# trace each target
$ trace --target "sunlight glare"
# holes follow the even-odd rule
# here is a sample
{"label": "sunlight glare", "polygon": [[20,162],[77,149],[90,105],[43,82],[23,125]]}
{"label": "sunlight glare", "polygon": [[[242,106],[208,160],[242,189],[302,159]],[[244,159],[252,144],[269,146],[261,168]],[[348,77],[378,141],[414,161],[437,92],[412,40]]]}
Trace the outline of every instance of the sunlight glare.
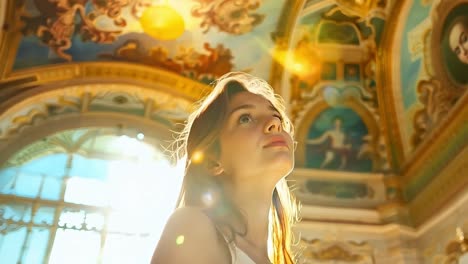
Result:
{"label": "sunlight glare", "polygon": [[[65,200],[69,202],[109,207],[111,209],[108,220],[108,235],[104,244],[103,263],[129,263],[130,259],[125,259],[130,251],[132,256],[138,255],[139,262],[148,263],[168,218],[175,208],[182,181],[185,164],[185,159],[175,165],[171,165],[156,148],[144,142],[125,136],[121,136],[111,143],[113,149],[122,151],[129,159],[107,160],[107,173],[105,181],[78,177],[72,177],[68,180]],[[92,259],[96,259],[101,244],[99,232],[68,230],[59,229],[52,251],[50,263],[70,263],[70,254],[74,254],[77,263],[93,263]],[[67,223],[79,228],[84,221],[88,228],[103,228],[104,222],[103,212],[85,214],[82,210],[75,212],[63,212],[61,216],[61,223]],[[71,247],[69,241],[74,241],[78,244]],[[81,247],[74,252],[69,252]]]}

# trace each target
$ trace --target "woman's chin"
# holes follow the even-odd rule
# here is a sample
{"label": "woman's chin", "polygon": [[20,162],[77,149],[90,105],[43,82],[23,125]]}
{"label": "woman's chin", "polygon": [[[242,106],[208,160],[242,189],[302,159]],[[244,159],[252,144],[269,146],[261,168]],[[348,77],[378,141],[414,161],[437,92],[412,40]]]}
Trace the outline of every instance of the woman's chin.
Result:
{"label": "woman's chin", "polygon": [[276,174],[281,178],[282,178],[288,175],[293,170],[294,166],[294,160],[292,159],[288,159],[286,160],[278,160],[272,163],[271,169],[272,173]]}

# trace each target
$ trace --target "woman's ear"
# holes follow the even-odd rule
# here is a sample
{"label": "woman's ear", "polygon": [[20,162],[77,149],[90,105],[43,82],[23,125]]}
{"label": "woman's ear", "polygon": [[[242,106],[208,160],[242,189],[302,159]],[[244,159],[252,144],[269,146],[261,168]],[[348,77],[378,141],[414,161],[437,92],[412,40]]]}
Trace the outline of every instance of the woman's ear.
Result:
{"label": "woman's ear", "polygon": [[224,168],[223,167],[219,162],[215,161],[211,162],[210,161],[210,165],[209,169],[211,173],[215,176],[219,176],[220,175],[224,172]]}

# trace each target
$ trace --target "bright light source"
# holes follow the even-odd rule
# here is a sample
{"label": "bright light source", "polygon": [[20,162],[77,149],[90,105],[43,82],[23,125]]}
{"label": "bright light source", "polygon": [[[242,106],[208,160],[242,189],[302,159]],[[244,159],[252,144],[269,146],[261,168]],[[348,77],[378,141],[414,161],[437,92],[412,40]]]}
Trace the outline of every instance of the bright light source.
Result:
{"label": "bright light source", "polygon": [[171,40],[176,39],[182,35],[185,30],[185,26],[184,19],[177,10],[166,4],[160,5],[151,6],[145,9],[142,14],[140,18],[141,27],[142,27],[145,33],[159,40]]}
{"label": "bright light source", "polygon": [[191,159],[192,162],[194,163],[198,163],[202,162],[202,161],[204,157],[204,156],[203,152],[199,151],[195,151],[192,156]]}
{"label": "bright light source", "polygon": [[119,137],[111,143],[111,147],[121,154],[125,156],[135,157],[140,160],[152,160],[155,156],[156,152],[153,146],[150,145],[133,138],[124,135]]}
{"label": "bright light source", "polygon": [[[152,146],[136,139],[125,136],[117,137],[109,146],[109,150],[120,152],[130,159],[111,160],[106,161],[108,170],[104,181],[72,177],[67,184],[66,200],[87,204],[102,206],[109,206],[112,210],[109,215],[107,226],[109,233],[107,237],[103,254],[103,263],[129,263],[127,256],[138,256],[136,263],[148,263],[150,259],[168,218],[175,208],[182,182],[185,165],[185,159],[173,166]],[[69,239],[75,239],[83,244],[92,246],[94,250],[99,250],[101,242],[97,232],[78,232],[58,231],[57,237],[52,250],[51,263],[64,263],[66,257],[70,257],[70,251],[76,249],[63,242]],[[83,211],[77,213],[69,213],[60,215],[62,222],[71,223],[76,226],[80,225],[86,216],[86,223],[91,227],[102,228],[104,221],[103,215],[98,214],[85,216]],[[89,263],[96,259],[96,253],[87,247],[83,247],[79,254],[73,255],[77,261],[72,263]],[[185,241],[182,235],[176,242],[181,244]],[[97,234],[96,237],[90,237],[88,233]],[[131,234],[129,235],[122,235],[118,233]],[[121,248],[125,248],[125,252],[122,252]],[[83,252],[84,248],[90,252]]]}

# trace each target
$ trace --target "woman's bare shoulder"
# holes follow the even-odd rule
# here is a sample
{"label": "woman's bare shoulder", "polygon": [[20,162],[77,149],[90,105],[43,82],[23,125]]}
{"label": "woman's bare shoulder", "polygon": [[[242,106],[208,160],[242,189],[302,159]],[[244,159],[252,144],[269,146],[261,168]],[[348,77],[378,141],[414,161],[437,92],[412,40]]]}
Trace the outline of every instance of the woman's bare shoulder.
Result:
{"label": "woman's bare shoulder", "polygon": [[176,210],[169,219],[162,234],[153,256],[152,264],[161,263],[169,264],[172,263],[202,263],[206,264],[213,263],[229,263],[230,259],[226,257],[225,247],[220,243],[215,226],[211,220],[200,208],[192,207],[184,207]]}

